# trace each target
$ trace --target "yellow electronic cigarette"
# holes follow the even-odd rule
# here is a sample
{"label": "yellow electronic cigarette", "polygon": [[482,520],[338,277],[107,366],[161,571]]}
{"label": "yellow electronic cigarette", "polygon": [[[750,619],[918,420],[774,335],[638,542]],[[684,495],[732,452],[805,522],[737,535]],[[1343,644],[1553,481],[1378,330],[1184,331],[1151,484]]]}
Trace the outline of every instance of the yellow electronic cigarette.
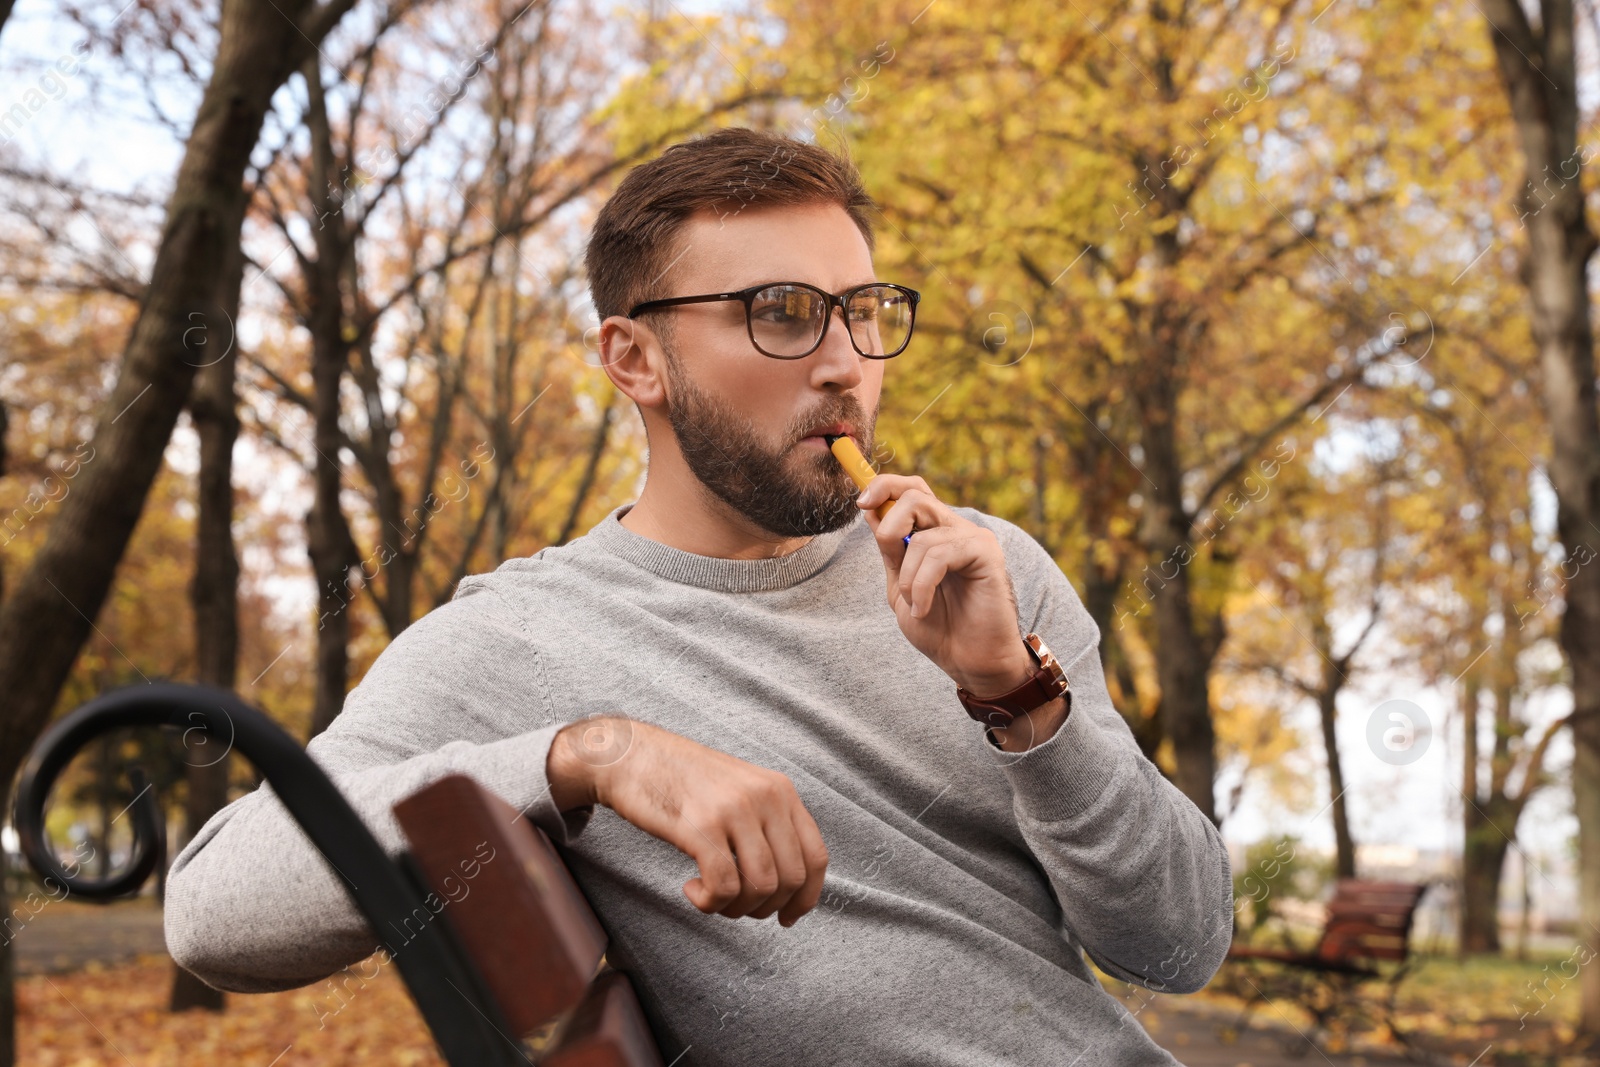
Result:
{"label": "yellow electronic cigarette", "polygon": [[[851,437],[844,435],[823,435],[831,451],[844,469],[861,490],[877,475]],[[885,519],[894,503],[893,499],[885,501],[873,510],[880,520]],[[909,543],[911,535],[907,534],[903,539],[903,543]]]}

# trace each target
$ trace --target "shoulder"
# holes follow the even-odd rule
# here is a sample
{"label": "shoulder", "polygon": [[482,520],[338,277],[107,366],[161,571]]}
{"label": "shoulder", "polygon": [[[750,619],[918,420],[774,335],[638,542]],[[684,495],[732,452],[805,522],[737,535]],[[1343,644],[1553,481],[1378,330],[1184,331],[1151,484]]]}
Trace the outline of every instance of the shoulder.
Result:
{"label": "shoulder", "polygon": [[1014,581],[1037,579],[1052,575],[1061,575],[1061,569],[1042,545],[1027,531],[1007,519],[969,507],[954,507],[954,511],[968,520],[985,527],[995,534],[1004,551],[1008,569]]}

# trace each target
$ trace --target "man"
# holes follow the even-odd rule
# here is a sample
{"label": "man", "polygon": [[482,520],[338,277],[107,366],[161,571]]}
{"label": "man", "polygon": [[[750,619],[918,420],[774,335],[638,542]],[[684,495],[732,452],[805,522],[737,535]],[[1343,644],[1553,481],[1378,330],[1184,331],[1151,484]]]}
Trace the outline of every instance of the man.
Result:
{"label": "man", "polygon": [[[858,494],[824,437],[847,434],[870,456],[885,366],[909,341],[918,295],[874,276],[870,201],[852,165],[810,144],[733,128],[674,147],[629,174],[598,216],[587,259],[605,373],[638,407],[650,441],[648,478],[637,502],[617,508],[585,536],[463,580],[453,600],[417,621],[387,647],[311,751],[391,851],[402,847],[389,805],[445,773],[466,772],[518,807],[554,838],[611,937],[610,960],[633,977],[667,1059],[682,1064],[1034,1065],[1173,1064],[1095,979],[1082,954],[1124,980],[1179,993],[1201,988],[1222,961],[1233,929],[1230,869],[1217,829],[1142,756],[1105,690],[1095,625],[1061,571],[1035,541],[1008,521],[940,501],[922,478],[880,473]],[[166,935],[177,962],[220,988],[254,992],[306,985],[371,954],[378,941],[268,788],[222,810],[178,857],[168,886]]]}

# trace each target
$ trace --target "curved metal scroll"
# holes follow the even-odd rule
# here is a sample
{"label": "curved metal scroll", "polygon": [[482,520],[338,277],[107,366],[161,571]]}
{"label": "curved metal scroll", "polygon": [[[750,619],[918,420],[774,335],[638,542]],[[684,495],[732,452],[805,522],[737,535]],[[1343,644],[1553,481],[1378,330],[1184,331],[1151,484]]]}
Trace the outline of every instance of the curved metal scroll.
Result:
{"label": "curved metal scroll", "polygon": [[20,776],[14,819],[24,855],[41,876],[57,880],[72,894],[103,901],[136,891],[165,855],[164,821],[153,791],[135,779],[140,792],[132,805],[133,853],[123,870],[98,880],[65,869],[50,847],[44,831],[44,809],[54,781],[71,760],[95,737],[124,727],[161,726],[208,731],[211,737],[224,738],[259,769],[287,810],[342,879],[352,900],[374,932],[407,930],[407,940],[391,955],[445,1058],[454,1067],[528,1063],[512,1039],[497,1007],[483,992],[480,978],[445,923],[424,920],[419,933],[410,934],[418,916],[437,918],[426,905],[419,879],[406,867],[391,860],[330,779],[292,736],[232,692],[209,686],[159,683],[131,686],[102,695],[74,710],[49,729],[33,748]]}

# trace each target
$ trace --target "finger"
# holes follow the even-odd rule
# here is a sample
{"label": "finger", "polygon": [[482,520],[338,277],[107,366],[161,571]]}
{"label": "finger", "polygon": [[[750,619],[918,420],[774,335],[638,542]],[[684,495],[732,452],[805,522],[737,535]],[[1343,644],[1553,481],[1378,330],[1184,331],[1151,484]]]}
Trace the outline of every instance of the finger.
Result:
{"label": "finger", "polygon": [[720,911],[738,896],[741,880],[731,844],[725,837],[718,841],[700,833],[693,833],[691,840],[684,842],[672,842],[694,860],[699,870],[698,876],[687,881],[683,887],[685,895],[696,908],[708,914]]}
{"label": "finger", "polygon": [[[920,602],[925,608],[927,601],[913,601],[918,581],[924,581],[924,574],[929,567],[931,554],[952,539],[962,536],[959,530],[949,527],[936,527],[928,530],[920,530],[907,547],[898,572],[898,580],[891,603],[904,603],[909,607]],[[934,578],[934,585],[942,578],[941,574]]]}
{"label": "finger", "polygon": [[806,865],[806,880],[779,913],[780,924],[786,927],[792,925],[816,906],[822,894],[829,856],[819,829],[809,812],[802,806],[797,805],[791,817]]}
{"label": "finger", "polygon": [[901,493],[895,500],[888,514],[878,524],[874,530],[874,535],[882,552],[898,554],[905,546],[904,537],[915,529],[928,529],[943,525],[938,510],[938,501],[930,493],[914,488]]}
{"label": "finger", "polygon": [[[910,594],[911,584],[926,558],[928,550],[932,547],[932,542],[924,542],[913,538],[912,542],[904,546],[902,556],[889,590],[889,606],[898,613],[902,603],[906,603]],[[924,532],[924,536],[931,536],[930,532]]]}
{"label": "finger", "polygon": [[886,576],[886,595],[892,608],[897,602],[896,587],[903,583],[906,552],[915,539],[908,541],[906,537],[914,528],[929,529],[939,527],[940,521],[932,506],[938,504],[935,499],[920,490],[908,490],[906,494],[897,499],[886,517],[870,523],[885,566]]}
{"label": "finger", "polygon": [[903,600],[909,602],[914,617],[922,617],[930,610],[940,584],[947,574],[964,570],[979,558],[979,546],[971,535],[959,531],[942,529],[928,532],[928,540],[934,543],[926,545],[914,568],[902,567],[900,592]]}
{"label": "finger", "polygon": [[858,506],[865,508],[870,528],[886,550],[900,547],[889,542],[891,531],[896,542],[903,543],[904,537],[911,532],[911,525],[886,527],[881,524],[891,519],[901,502],[910,498],[917,502],[917,507],[910,515],[920,528],[947,524],[951,520],[940,517],[943,507],[923,479],[900,476],[880,475],[867,485],[857,497]]}
{"label": "finger", "polygon": [[777,889],[748,913],[751,918],[764,920],[785,906],[806,881],[807,869],[800,843],[791,816],[785,806],[766,824],[766,840],[774,860],[778,881]]}
{"label": "finger", "polygon": [[742,918],[769,898],[778,889],[777,867],[763,827],[754,817],[741,818],[730,830],[730,838],[733,844],[740,878],[739,890],[734,899],[717,911],[728,918]]}
{"label": "finger", "polygon": [[858,505],[872,513],[883,501],[895,499],[911,490],[919,490],[932,496],[932,491],[927,482],[919,476],[910,476],[881,473],[870,480],[858,493]]}
{"label": "finger", "polygon": [[918,569],[907,597],[913,618],[921,618],[927,615],[937,595],[939,584],[950,570],[950,564],[947,552],[943,551],[947,546],[941,545],[930,551]]}

